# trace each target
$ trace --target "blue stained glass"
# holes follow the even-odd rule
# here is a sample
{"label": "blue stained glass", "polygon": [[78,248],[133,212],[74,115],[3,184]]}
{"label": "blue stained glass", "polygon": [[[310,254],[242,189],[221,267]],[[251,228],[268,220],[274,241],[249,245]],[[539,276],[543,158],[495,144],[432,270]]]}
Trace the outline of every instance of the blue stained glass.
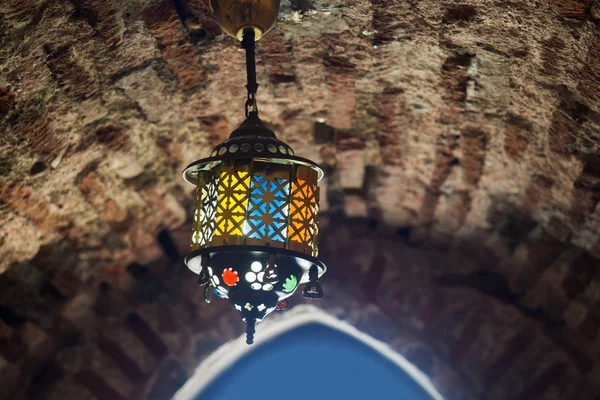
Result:
{"label": "blue stained glass", "polygon": [[[270,176],[257,176],[252,177],[250,188],[250,198],[248,210],[248,238],[284,242],[287,235],[287,218],[289,205],[287,203],[287,199],[289,188],[289,184],[287,180]],[[266,216],[269,216],[269,223],[264,222]],[[269,194],[270,202],[266,198],[266,194]]]}

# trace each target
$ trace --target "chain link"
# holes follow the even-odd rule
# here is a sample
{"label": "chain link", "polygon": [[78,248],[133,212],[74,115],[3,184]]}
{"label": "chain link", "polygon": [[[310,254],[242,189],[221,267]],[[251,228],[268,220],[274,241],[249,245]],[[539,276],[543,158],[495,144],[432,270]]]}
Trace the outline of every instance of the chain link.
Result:
{"label": "chain link", "polygon": [[258,109],[254,93],[248,93],[248,97],[246,102],[245,105],[245,115],[248,119],[250,112],[258,112]]}

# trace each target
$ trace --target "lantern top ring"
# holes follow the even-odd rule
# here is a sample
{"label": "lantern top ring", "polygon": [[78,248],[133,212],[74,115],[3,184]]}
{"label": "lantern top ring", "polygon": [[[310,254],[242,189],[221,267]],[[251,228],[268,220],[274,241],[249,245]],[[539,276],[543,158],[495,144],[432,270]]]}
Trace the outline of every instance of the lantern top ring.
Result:
{"label": "lantern top ring", "polygon": [[251,159],[258,161],[266,162],[283,165],[301,165],[310,168],[316,172],[318,177],[318,182],[322,179],[324,175],[323,169],[316,163],[308,159],[296,156],[291,147],[282,141],[276,138],[272,131],[268,130],[253,130],[259,135],[249,135],[240,128],[232,133],[231,137],[218,145],[215,148],[209,157],[202,159],[196,161],[187,166],[183,173],[184,179],[189,183],[197,185],[200,171],[210,170],[225,161]]}
{"label": "lantern top ring", "polygon": [[229,138],[215,147],[210,157],[198,160],[187,166],[183,173],[183,178],[189,183],[197,185],[200,172],[211,170],[225,161],[250,160],[275,164],[292,166],[297,165],[308,167],[317,173],[317,182],[323,178],[324,174],[323,169],[316,163],[308,159],[296,156],[292,148],[287,144],[277,138],[274,132],[265,126],[258,116],[258,112],[254,111],[250,113],[244,122],[235,130],[231,134]]}
{"label": "lantern top ring", "polygon": [[324,175],[322,168],[318,165],[310,160],[300,157],[294,156],[280,157],[270,157],[266,154],[262,154],[258,155],[242,155],[234,157],[218,157],[220,156],[206,158],[198,160],[188,165],[183,172],[183,177],[186,182],[197,186],[200,171],[205,171],[210,170],[224,161],[227,160],[245,159],[252,158],[258,161],[269,162],[274,164],[291,165],[302,165],[310,168],[316,171],[318,175],[318,182],[322,179]]}

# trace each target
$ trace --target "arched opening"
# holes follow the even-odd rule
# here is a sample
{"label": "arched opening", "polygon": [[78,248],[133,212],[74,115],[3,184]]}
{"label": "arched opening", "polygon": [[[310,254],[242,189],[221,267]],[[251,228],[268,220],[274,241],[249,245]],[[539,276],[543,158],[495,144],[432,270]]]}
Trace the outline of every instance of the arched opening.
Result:
{"label": "arched opening", "polygon": [[442,399],[429,380],[412,365],[386,345],[364,334],[347,324],[311,306],[304,306],[290,311],[282,320],[273,322],[262,329],[263,339],[253,347],[241,347],[242,339],[225,344],[203,363],[185,386],[175,396],[175,400],[225,400],[277,398],[284,395],[287,400],[332,398],[347,399],[378,398],[389,398],[390,394],[399,399],[421,400]]}

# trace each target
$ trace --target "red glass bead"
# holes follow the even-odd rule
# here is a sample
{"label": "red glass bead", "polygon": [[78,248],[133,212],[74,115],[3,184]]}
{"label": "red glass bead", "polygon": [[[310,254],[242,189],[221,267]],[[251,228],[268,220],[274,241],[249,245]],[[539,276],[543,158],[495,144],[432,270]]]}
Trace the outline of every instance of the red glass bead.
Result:
{"label": "red glass bead", "polygon": [[231,268],[225,270],[222,274],[222,278],[225,284],[229,286],[235,286],[239,280],[239,276],[237,272],[232,270]]}
{"label": "red glass bead", "polygon": [[276,306],[276,309],[279,310],[284,310],[286,309],[288,304],[286,300],[284,298],[283,300],[279,300]]}

